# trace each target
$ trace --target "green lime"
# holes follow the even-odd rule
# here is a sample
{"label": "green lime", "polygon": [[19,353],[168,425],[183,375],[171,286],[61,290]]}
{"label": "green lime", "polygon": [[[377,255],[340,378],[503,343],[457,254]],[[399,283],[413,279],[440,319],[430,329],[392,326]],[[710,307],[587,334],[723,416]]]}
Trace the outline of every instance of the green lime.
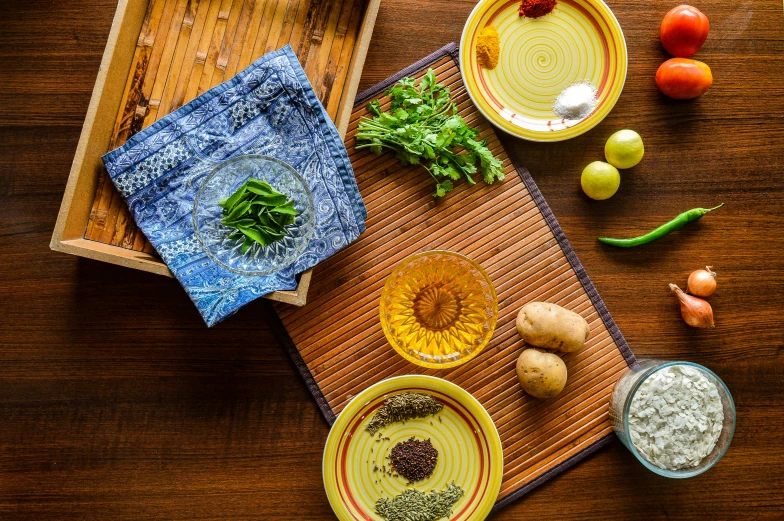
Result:
{"label": "green lime", "polygon": [[595,161],[586,166],[582,173],[581,179],[581,183],[583,190],[588,197],[597,200],[604,200],[613,196],[618,190],[620,183],[620,175],[618,170],[613,166],[607,163],[599,161]]}
{"label": "green lime", "polygon": [[605,146],[605,155],[608,162],[617,168],[622,169],[632,168],[642,160],[644,153],[644,145],[641,137],[636,131],[625,129],[616,132],[609,138]]}

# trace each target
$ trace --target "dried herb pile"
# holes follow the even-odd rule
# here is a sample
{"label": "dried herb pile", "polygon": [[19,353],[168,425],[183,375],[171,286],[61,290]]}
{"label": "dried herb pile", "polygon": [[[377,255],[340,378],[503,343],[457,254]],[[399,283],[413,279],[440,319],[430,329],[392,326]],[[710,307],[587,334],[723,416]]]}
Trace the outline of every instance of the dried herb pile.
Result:
{"label": "dried herb pile", "polygon": [[431,521],[450,516],[452,512],[452,508],[465,493],[462,488],[452,483],[444,490],[439,492],[433,491],[426,493],[412,489],[407,489],[401,494],[391,499],[381,498],[375,503],[376,512],[388,521]]}
{"label": "dried herb pile", "polygon": [[298,213],[294,206],[294,202],[287,199],[287,196],[272,188],[268,183],[251,177],[234,194],[218,203],[223,210],[222,224],[227,227],[236,230],[228,237],[233,240],[243,239],[242,254],[246,254],[254,242],[258,243],[262,246],[266,246],[280,240],[285,237],[286,233],[285,227],[294,223]]}
{"label": "dried herb pile", "polygon": [[442,404],[429,395],[408,392],[392,396],[386,399],[383,406],[380,407],[368,423],[366,430],[371,434],[375,435],[378,430],[394,422],[404,421],[416,418],[422,418],[439,412],[444,408]]}
{"label": "dried herb pile", "polygon": [[453,181],[464,179],[471,184],[477,184],[473,177],[479,171],[477,164],[481,167],[483,180],[489,184],[504,179],[504,170],[501,161],[495,157],[486,145],[486,140],[477,140],[479,131],[468,126],[457,112],[457,107],[450,97],[449,88],[437,82],[435,72],[430,68],[417,86],[415,78],[405,78],[385,92],[392,99],[389,111],[381,112],[379,100],[375,100],[366,107],[374,118],[364,118],[359,122],[355,149],[367,148],[379,155],[386,149],[394,151],[397,159],[404,165],[422,165],[437,182],[435,197],[441,197],[453,189]]}

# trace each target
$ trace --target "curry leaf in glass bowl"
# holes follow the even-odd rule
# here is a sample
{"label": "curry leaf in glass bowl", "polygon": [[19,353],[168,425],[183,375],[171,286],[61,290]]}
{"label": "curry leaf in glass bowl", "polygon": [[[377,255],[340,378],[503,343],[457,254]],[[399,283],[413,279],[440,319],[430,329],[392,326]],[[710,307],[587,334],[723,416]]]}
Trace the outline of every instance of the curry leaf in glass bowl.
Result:
{"label": "curry leaf in glass bowl", "polygon": [[231,196],[219,202],[223,212],[222,224],[237,231],[229,235],[229,239],[243,239],[241,251],[243,255],[247,253],[255,241],[262,246],[266,246],[283,239],[287,235],[286,227],[295,223],[298,213],[292,201],[265,182],[251,177]]}
{"label": "curry leaf in glass bowl", "polygon": [[315,208],[313,198],[305,180],[290,165],[271,157],[259,155],[244,155],[221,163],[205,179],[196,195],[193,212],[193,224],[197,240],[209,258],[225,269],[241,275],[254,276],[267,275],[291,265],[305,251],[315,231]]}

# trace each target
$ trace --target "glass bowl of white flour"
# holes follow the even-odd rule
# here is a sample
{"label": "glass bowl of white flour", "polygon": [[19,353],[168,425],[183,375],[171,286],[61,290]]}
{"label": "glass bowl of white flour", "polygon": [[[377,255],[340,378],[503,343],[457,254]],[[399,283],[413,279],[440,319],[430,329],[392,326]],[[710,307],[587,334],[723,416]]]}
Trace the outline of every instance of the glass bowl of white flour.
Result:
{"label": "glass bowl of white flour", "polygon": [[736,422],[735,406],[729,390],[719,377],[703,366],[689,362],[642,360],[623,375],[616,385],[611,396],[610,414],[615,432],[624,444],[647,468],[660,475],[673,478],[689,478],[705,472],[720,460],[728,449],[734,434]]}

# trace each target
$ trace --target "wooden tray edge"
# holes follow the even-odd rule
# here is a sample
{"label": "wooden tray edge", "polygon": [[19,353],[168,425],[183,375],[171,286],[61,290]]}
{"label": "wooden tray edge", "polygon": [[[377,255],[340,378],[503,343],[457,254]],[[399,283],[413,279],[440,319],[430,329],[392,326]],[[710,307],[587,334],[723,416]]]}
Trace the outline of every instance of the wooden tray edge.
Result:
{"label": "wooden tray edge", "polygon": [[[134,41],[138,38],[130,35],[139,32],[144,13],[129,14],[135,7],[138,11],[139,3],[126,0],[119,0],[85,118],[50,244],[51,250],[64,251],[63,241],[67,241],[83,238],[91,206],[90,196],[94,195],[97,185],[97,172],[86,172],[91,168],[100,167],[100,153],[96,150],[91,165],[87,165],[88,153],[97,147],[96,141],[101,141],[104,149],[108,146],[108,139],[101,140],[96,127],[97,117],[112,109],[116,114],[122,95],[120,89],[114,89],[114,96],[106,87],[110,77],[122,76],[121,71],[126,77],[131,64],[129,59],[124,71],[120,70],[119,43],[125,44],[129,38]],[[139,20],[138,26],[131,30],[125,22],[126,18],[134,18]],[[99,132],[106,136],[110,135],[110,131]]]}
{"label": "wooden tray edge", "polygon": [[340,105],[335,122],[340,137],[344,140],[355,104],[354,103],[368,51],[380,6],[381,0],[370,0],[367,5],[355,48],[349,68],[346,85],[341,96]]}
{"label": "wooden tray edge", "polygon": [[[133,49],[136,44],[147,7],[146,3],[127,0],[119,0],[90,101],[50,243],[51,250],[101,261],[156,274],[173,277],[167,266],[154,256],[144,253],[85,239],[84,237],[98,180],[102,156],[106,151],[131,64],[133,55],[123,56],[126,49]],[[367,5],[351,62],[346,86],[342,94],[336,122],[339,134],[345,136],[381,0],[370,0]],[[263,298],[298,306],[305,306],[313,269],[302,272],[297,290],[273,292]]]}

